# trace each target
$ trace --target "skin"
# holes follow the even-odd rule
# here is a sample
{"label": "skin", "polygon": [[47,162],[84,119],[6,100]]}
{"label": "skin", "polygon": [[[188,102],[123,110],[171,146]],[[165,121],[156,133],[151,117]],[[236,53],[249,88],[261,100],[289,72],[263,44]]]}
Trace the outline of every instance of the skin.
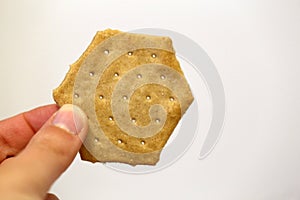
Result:
{"label": "skin", "polygon": [[[47,193],[54,182],[68,167],[75,157],[81,146],[87,132],[87,124],[85,120],[83,123],[84,128],[77,132],[71,132],[66,129],[61,128],[52,123],[58,109],[57,105],[46,105],[1,121],[0,122],[0,199],[13,200],[21,199],[24,200],[54,200],[58,199],[55,195]],[[68,123],[74,123],[71,117],[64,117],[68,119]],[[72,110],[69,110],[67,114],[72,114]]]}

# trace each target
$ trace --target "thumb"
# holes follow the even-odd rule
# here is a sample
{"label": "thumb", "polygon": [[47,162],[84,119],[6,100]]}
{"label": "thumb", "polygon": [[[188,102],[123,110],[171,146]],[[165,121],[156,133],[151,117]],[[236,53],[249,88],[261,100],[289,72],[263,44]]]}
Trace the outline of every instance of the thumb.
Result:
{"label": "thumb", "polygon": [[[43,199],[52,184],[67,168],[71,163],[76,155],[87,133],[88,127],[87,118],[83,111],[78,107],[73,105],[68,104],[61,107],[44,125],[34,136],[26,147],[18,156],[5,160],[0,167],[0,176],[2,177],[0,181],[0,188],[7,191],[12,190],[12,194],[18,191],[25,195],[33,195],[38,198]],[[1,195],[3,194],[1,190]]]}

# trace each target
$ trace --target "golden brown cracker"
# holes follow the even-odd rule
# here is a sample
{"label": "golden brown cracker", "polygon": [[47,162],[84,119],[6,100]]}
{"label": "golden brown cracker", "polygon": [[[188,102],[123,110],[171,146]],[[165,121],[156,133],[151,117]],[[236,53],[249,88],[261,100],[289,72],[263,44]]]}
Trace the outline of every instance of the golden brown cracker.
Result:
{"label": "golden brown cracker", "polygon": [[121,162],[133,165],[142,164],[154,165],[158,162],[160,153],[177,124],[193,100],[192,94],[177,60],[170,39],[166,37],[162,37],[128,33],[112,30],[108,30],[97,33],[92,42],[80,58],[71,67],[66,77],[62,83],[53,93],[54,98],[58,105],[72,103],[81,106],[89,117],[89,123],[90,131],[80,151],[81,159],[93,162]]}

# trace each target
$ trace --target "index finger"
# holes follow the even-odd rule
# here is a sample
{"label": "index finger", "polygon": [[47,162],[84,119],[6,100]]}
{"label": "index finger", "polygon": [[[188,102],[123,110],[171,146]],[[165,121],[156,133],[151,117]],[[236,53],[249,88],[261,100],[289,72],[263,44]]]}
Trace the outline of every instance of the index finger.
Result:
{"label": "index finger", "polygon": [[22,113],[10,118],[0,121],[0,163],[8,157],[14,156],[20,152],[27,144],[31,138],[42,126],[52,114],[58,110],[58,107],[55,103],[50,105],[42,106],[26,112]]}

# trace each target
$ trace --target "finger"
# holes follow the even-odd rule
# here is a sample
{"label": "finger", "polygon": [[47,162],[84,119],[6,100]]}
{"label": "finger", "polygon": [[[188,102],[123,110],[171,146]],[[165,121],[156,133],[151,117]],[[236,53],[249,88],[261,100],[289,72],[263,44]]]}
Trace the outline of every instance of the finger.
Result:
{"label": "finger", "polygon": [[56,195],[48,193],[45,199],[46,200],[59,200],[59,199]]}
{"label": "finger", "polygon": [[49,118],[52,114],[58,110],[57,105],[53,104],[51,105],[43,106],[35,109],[15,116],[5,120],[0,121],[0,163],[7,157],[15,156],[18,152],[24,148],[32,137],[41,127]]}
{"label": "finger", "polygon": [[[24,150],[16,157],[4,160],[0,168],[0,174],[1,178],[0,183],[0,187],[8,188],[12,187],[27,193],[34,194],[38,194],[40,198],[44,198],[44,196],[52,184],[66,169],[71,163],[82,144],[82,140],[85,138],[88,128],[87,117],[79,107],[70,105],[65,105],[55,114],[49,119],[41,129],[37,132]],[[6,183],[2,183],[4,179]]]}

